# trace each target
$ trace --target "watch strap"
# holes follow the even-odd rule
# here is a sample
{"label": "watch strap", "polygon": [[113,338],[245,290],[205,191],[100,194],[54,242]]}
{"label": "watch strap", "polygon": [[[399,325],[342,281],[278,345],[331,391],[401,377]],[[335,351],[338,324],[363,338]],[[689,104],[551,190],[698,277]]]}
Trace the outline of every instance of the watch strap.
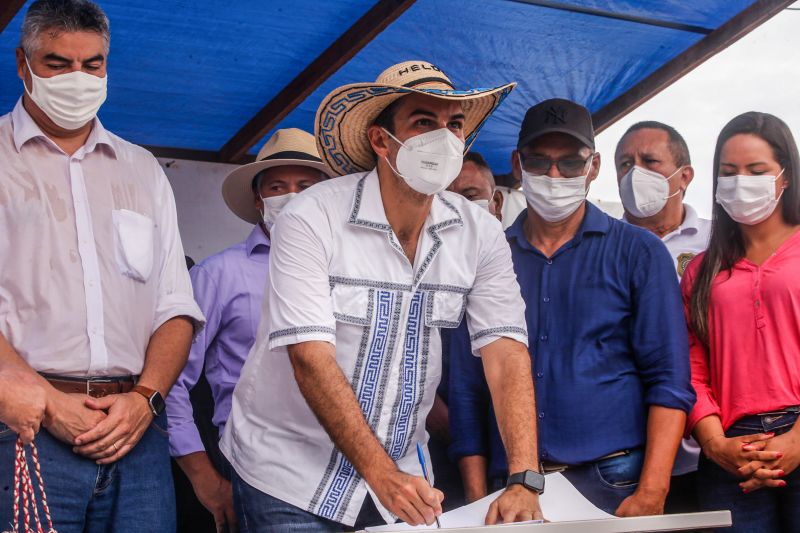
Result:
{"label": "watch strap", "polygon": [[136,392],[146,398],[149,402],[151,398],[155,393],[156,391],[141,385],[135,385],[132,390],[132,392]]}

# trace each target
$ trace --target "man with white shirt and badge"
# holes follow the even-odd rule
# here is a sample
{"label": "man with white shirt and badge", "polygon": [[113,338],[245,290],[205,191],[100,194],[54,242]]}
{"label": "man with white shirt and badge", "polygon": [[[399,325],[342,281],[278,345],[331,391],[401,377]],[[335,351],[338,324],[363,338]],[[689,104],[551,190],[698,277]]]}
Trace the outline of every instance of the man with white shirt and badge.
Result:
{"label": "man with white shirt and badge", "polygon": [[315,122],[319,154],[339,177],[320,184],[295,199],[277,219],[271,252],[269,280],[258,335],[234,393],[232,409],[220,447],[232,464],[234,499],[240,523],[247,523],[250,532],[276,531],[291,526],[304,531],[334,531],[400,519],[412,524],[433,524],[444,496],[423,478],[415,447],[426,443],[425,420],[433,402],[441,371],[440,328],[455,328],[466,314],[474,354],[482,357],[507,448],[512,476],[509,487],[490,507],[487,523],[541,518],[538,496],[545,484],[537,465],[533,394],[522,300],[517,289],[510,254],[500,225],[482,208],[456,194],[443,192],[461,170],[463,155],[481,126],[514,86],[458,91],[439,68],[424,61],[408,61],[386,69],[374,83],[357,83],[337,88],[322,100]]}
{"label": "man with white shirt and badge", "polygon": [[[620,139],[615,152],[615,162],[620,196],[625,211],[624,220],[648,230],[661,238],[674,262],[678,278],[682,276],[687,264],[699,253],[707,249],[711,228],[711,222],[698,216],[693,207],[683,202],[686,191],[694,176],[688,147],[682,136],[671,126],[655,121],[646,121],[633,124]],[[675,462],[670,491],[666,504],[666,512],[689,512],[697,510],[695,480],[700,448],[692,437],[682,440]]]}
{"label": "man with white shirt and badge", "polygon": [[[40,0],[31,4],[23,22],[21,44],[16,53],[23,94],[11,113],[0,118],[0,224],[4,229],[0,253],[0,365],[26,374],[47,391],[43,429],[36,438],[52,518],[58,532],[112,531],[116,533],[169,532],[175,529],[174,503],[163,400],[184,365],[194,331],[203,325],[204,317],[194,301],[178,229],[173,193],[163,172],[152,154],[109,133],[95,116],[106,97],[106,68],[109,45],[108,19],[99,7],[86,0]],[[0,430],[0,477],[7,486],[12,482],[15,453],[14,434]],[[12,490],[0,497],[0,524],[12,523]]]}

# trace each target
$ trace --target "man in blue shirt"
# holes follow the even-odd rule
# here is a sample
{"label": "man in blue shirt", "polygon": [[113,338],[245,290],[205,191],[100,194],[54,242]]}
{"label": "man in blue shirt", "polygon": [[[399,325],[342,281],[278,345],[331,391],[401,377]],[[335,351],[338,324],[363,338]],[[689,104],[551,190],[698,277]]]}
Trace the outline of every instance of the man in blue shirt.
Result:
{"label": "man in blue shirt", "polygon": [[[662,513],[676,451],[695,397],[690,384],[687,335],[680,294],[670,256],[659,239],[645,230],[617,221],[584,200],[590,184],[599,175],[600,155],[594,151],[593,127],[588,109],[566,100],[552,99],[532,107],[526,114],[512,159],[514,174],[520,177],[529,206],[506,232],[525,304],[537,404],[540,459],[546,471],[561,471],[594,505],[622,517]],[[486,475],[486,454],[490,459],[488,470],[495,483],[506,474],[498,436],[485,395],[480,368],[472,363],[467,340],[457,333],[451,341],[450,416],[453,439],[452,454],[458,459],[466,483]],[[471,499],[494,486],[491,482],[465,489]]]}

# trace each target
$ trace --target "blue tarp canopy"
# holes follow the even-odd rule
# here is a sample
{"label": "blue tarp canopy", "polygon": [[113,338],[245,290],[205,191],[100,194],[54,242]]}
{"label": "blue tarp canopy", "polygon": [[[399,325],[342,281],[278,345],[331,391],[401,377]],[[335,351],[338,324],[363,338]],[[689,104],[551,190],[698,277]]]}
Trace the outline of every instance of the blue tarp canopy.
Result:
{"label": "blue tarp canopy", "polygon": [[[594,114],[597,127],[602,128],[792,2],[788,1],[720,0],[573,0],[568,2],[493,0],[293,0],[289,1],[239,0],[98,0],[111,20],[111,52],[109,58],[109,97],[99,115],[107,127],[128,140],[151,147],[157,155],[237,162],[253,155],[275,127],[313,128],[313,117],[324,94],[342,84],[374,80],[386,66],[408,59],[424,59],[439,65],[459,88],[489,87],[516,80],[519,85],[483,129],[473,149],[483,153],[497,173],[507,171],[519,124],[528,107],[548,97],[566,97],[586,105]],[[18,44],[23,16],[30,2],[5,0],[7,6],[0,8],[0,109],[4,113],[12,108],[23,89],[16,73],[14,49]],[[308,71],[309,65],[329,65],[330,77]],[[286,97],[286,86],[301,88],[289,91],[297,102]]]}

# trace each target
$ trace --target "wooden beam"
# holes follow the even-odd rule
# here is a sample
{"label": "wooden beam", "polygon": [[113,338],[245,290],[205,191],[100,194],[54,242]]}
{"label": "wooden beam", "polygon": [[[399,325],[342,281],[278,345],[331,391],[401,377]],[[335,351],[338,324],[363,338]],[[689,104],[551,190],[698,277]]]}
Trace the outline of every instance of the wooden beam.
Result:
{"label": "wooden beam", "polygon": [[254,145],[311,94],[326,80],[412,5],[415,0],[380,0],[275,96],[221,148],[219,160],[226,162],[240,162],[250,148]]}
{"label": "wooden beam", "polygon": [[548,0],[510,0],[515,2],[520,3],[581,14],[647,25],[703,34],[710,34],[713,30],[705,27],[694,25],[668,21],[653,18],[630,15],[594,8],[580,6],[563,2]]}
{"label": "wooden beam", "polygon": [[627,91],[593,114],[595,132],[599,133],[647,101],[698,66],[743,37],[794,2],[796,0],[759,0],[708,35],[668,62]]}
{"label": "wooden beam", "polygon": [[0,34],[4,31],[7,26],[14,18],[19,11],[25,4],[25,0],[5,0],[0,3]]}
{"label": "wooden beam", "polygon": [[[149,151],[155,156],[159,158],[170,159],[179,159],[195,161],[220,163],[219,152],[185,148],[143,145],[143,148]],[[245,154],[242,161],[244,163],[248,163],[253,161],[254,157]]]}

